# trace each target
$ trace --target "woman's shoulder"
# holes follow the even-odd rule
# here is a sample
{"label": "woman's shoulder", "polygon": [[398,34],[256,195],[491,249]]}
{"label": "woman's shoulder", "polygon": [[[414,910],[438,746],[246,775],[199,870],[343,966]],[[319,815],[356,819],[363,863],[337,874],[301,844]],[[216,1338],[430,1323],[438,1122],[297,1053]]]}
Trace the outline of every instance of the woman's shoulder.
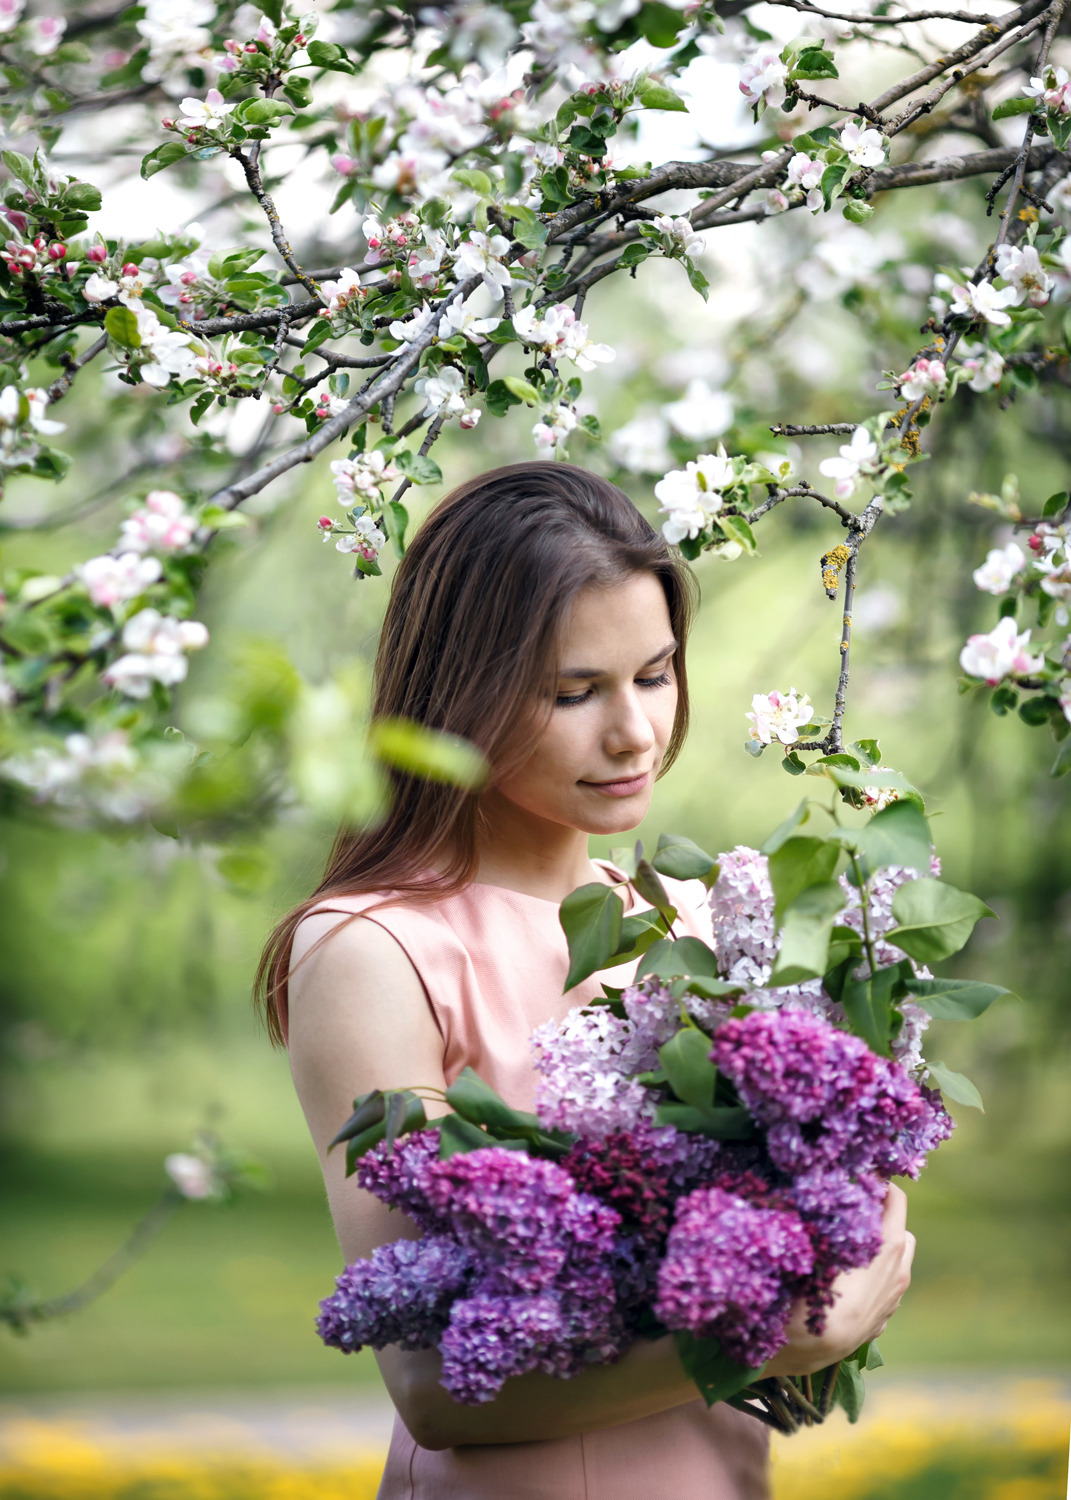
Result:
{"label": "woman's shoulder", "polygon": [[698,937],[709,943],[712,939],[712,920],[707,889],[700,879],[683,880],[662,876],[662,880],[672,903],[677,910],[680,925],[686,928],[689,935]]}
{"label": "woman's shoulder", "polygon": [[450,906],[464,896],[464,887],[461,892],[443,896],[409,891],[383,890],[326,894],[308,909],[295,931],[294,955],[325,939],[341,939],[346,946],[355,951],[372,946],[381,946],[384,933],[404,948],[411,958],[429,943],[449,942],[451,933]]}

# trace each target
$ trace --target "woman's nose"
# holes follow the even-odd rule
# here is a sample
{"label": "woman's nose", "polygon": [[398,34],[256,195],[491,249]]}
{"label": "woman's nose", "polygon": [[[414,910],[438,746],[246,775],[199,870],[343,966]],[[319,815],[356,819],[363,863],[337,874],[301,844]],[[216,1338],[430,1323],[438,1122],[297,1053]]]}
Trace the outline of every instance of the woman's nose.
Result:
{"label": "woman's nose", "polygon": [[653,748],[656,738],[651,721],[635,687],[630,687],[613,696],[610,705],[610,713],[604,736],[605,748],[610,755],[643,754]]}

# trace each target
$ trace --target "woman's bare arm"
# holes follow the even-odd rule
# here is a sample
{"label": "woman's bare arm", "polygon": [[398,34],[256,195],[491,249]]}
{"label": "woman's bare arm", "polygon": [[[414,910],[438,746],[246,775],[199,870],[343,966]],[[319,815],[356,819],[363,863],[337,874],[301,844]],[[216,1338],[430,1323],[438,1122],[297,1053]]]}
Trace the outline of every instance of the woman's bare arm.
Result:
{"label": "woman's bare arm", "polygon": [[[359,918],[342,927],[310,955],[314,942],[345,920],[334,913],[308,917],[298,930],[290,988],[290,1058],[295,1083],[321,1162],[336,1231],[347,1263],[370,1255],[377,1245],[419,1233],[412,1223],[345,1179],[342,1148],[328,1154],[325,1147],[352,1110],[352,1098],[371,1089],[428,1085],[444,1088],[443,1043],[419,979],[400,945],[375,922]],[[593,1366],[568,1382],[535,1373],[509,1380],[495,1401],[474,1408],[455,1403],[439,1383],[440,1358],[436,1350],[410,1352],[391,1347],[377,1356],[383,1378],[406,1427],[421,1446],[436,1449],[472,1444],[514,1443],[564,1437],[656,1414],[696,1398],[696,1389],[683,1372],[671,1337],[637,1341],[615,1365]],[[908,1283],[910,1256],[899,1189],[895,1189],[886,1216],[886,1247],[872,1267],[842,1279],[844,1289],[821,1340],[805,1332],[802,1308],[794,1320],[791,1340],[770,1368],[770,1373],[807,1373],[850,1353],[883,1325]]]}

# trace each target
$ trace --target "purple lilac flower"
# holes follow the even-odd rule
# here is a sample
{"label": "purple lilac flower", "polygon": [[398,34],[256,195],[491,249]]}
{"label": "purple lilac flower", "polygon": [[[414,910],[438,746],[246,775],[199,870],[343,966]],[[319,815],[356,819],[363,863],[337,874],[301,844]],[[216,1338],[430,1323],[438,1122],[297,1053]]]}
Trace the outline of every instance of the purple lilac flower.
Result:
{"label": "purple lilac flower", "polygon": [[617,1017],[605,1006],[572,1009],[561,1022],[546,1022],[533,1033],[532,1042],[538,1078],[535,1110],[545,1126],[597,1138],[630,1127],[641,1119],[653,1117],[654,1107],[650,1092],[628,1075],[657,1065],[657,1052],[644,1044],[629,1021]]}
{"label": "purple lilac flower", "polygon": [[801,1012],[756,1012],[724,1024],[713,1037],[711,1058],[735,1085],[743,1103],[766,1132],[767,1148],[775,1166],[792,1175],[823,1167],[839,1166],[851,1173],[874,1172],[883,1177],[899,1174],[917,1176],[927,1153],[949,1135],[953,1126],[936,1092],[919,1086],[899,1063],[875,1056],[861,1039],[838,1030],[818,1017]]}
{"label": "purple lilac flower", "polygon": [[687,1330],[696,1336],[716,1339],[727,1356],[752,1368],[763,1365],[783,1344],[792,1301],[813,1264],[813,1250],[806,1230],[795,1213],[759,1206],[716,1187],[697,1190],[680,1201],[658,1278],[657,1316],[670,1328]]}
{"label": "purple lilac flower", "polygon": [[561,1164],[580,1188],[614,1209],[628,1227],[637,1229],[651,1248],[658,1248],[668,1231],[673,1202],[683,1193],[710,1179],[723,1151],[721,1143],[701,1135],[682,1132],[668,1126],[658,1127],[642,1122],[629,1131],[620,1131],[597,1141],[579,1140]]}
{"label": "purple lilac flower", "polygon": [[556,1164],[497,1146],[454,1156],[429,1168],[427,1196],[432,1210],[450,1221],[451,1232],[477,1261],[482,1289],[498,1295],[543,1291],[554,1286],[571,1259],[592,1265],[609,1251],[620,1217],[588,1194],[578,1193],[570,1175]]}
{"label": "purple lilac flower", "polygon": [[322,1301],[316,1327],[324,1343],[350,1354],[366,1345],[379,1349],[394,1343],[406,1349],[420,1349],[434,1346],[448,1323],[451,1305],[470,1277],[472,1260],[466,1251],[449,1237],[429,1236],[419,1240],[401,1240],[375,1248],[371,1258],[350,1264],[337,1278],[335,1292]]}
{"label": "purple lilac flower", "polygon": [[480,1404],[494,1399],[506,1379],[539,1367],[546,1352],[566,1334],[557,1297],[545,1295],[508,1297],[479,1295],[455,1304],[449,1323],[439,1342],[443,1358],[441,1382],[457,1401],[467,1404]]}
{"label": "purple lilac flower", "polygon": [[[655,976],[648,976],[637,984],[626,987],[620,997],[638,1043],[651,1057],[656,1058],[658,1049],[681,1028],[681,1003]],[[688,994],[684,1002],[689,1012],[701,1027],[710,1030],[729,1017],[736,1000],[719,1001]]]}
{"label": "purple lilac flower", "polygon": [[786,1191],[786,1195],[799,1214],[810,1237],[815,1261],[807,1292],[810,1308],[808,1326],[815,1335],[823,1331],[826,1311],[833,1301],[832,1282],[842,1271],[870,1264],[881,1248],[883,1203],[887,1187],[878,1178],[865,1174],[855,1182],[841,1169],[814,1170],[795,1178]]}
{"label": "purple lilac flower", "polygon": [[435,1232],[446,1228],[446,1219],[431,1207],[427,1194],[429,1168],[438,1161],[439,1131],[433,1128],[410,1133],[400,1138],[391,1147],[381,1144],[361,1157],[357,1173],[358,1186],[373,1194],[390,1207],[399,1209],[425,1231]]}

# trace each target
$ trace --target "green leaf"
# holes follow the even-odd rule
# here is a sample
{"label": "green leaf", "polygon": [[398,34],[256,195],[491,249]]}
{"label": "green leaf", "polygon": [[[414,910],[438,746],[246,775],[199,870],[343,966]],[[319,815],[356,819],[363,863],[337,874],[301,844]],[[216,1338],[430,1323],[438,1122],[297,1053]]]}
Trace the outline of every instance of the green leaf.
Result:
{"label": "green leaf", "polygon": [[515,396],[503,380],[497,379],[489,384],[485,397],[486,404],[489,412],[494,416],[499,417],[504,416],[512,406],[519,404],[520,398]]}
{"label": "green leaf", "polygon": [[738,1393],[755,1380],[760,1379],[765,1366],[750,1369],[724,1356],[716,1341],[697,1338],[685,1331],[677,1331],[674,1335],[679,1357],[686,1373],[696,1386],[708,1407]]}
{"label": "green leaf", "polygon": [[636,266],[648,258],[650,253],[649,247],[642,243],[636,242],[626,246],[618,261],[619,266],[626,268]]}
{"label": "green leaf", "polygon": [[328,1150],[363,1133],[368,1127],[377,1123],[385,1118],[386,1106],[385,1096],[381,1090],[376,1089],[354,1100],[354,1112],[346,1123],[329,1143]]}
{"label": "green leaf", "polygon": [[570,965],[564,988],[567,992],[592,974],[605,967],[618,948],[621,935],[624,907],[620,896],[610,887],[600,882],[595,882],[583,886],[566,897],[560,908],[559,919],[568,941]]}
{"label": "green leaf", "polygon": [[918,961],[927,964],[938,961],[960,950],[968,940],[977,921],[983,917],[995,917],[995,912],[979,899],[931,876],[903,884],[895,894],[891,911],[899,925],[886,933],[884,938]]}
{"label": "green leaf", "polygon": [[909,983],[910,994],[918,1005],[936,1019],[959,1020],[973,1019],[984,1013],[994,1001],[1012,992],[1003,987],[972,980],[939,978],[930,980],[912,979]]}
{"label": "green leaf", "polygon": [[656,851],[651,861],[652,867],[661,874],[681,880],[702,879],[709,875],[716,861],[691,840],[686,837],[672,834],[662,834],[659,838]]}
{"label": "green leaf", "polygon": [[0,158],[14,177],[29,186],[34,180],[34,170],[32,162],[26,157],[14,150],[5,149],[0,154]]}
{"label": "green leaf", "polygon": [[386,717],[373,721],[369,729],[369,744],[375,755],[385,763],[412,776],[465,788],[475,788],[483,782],[487,772],[487,762],[481,752],[469,741],[461,737],[401,718]]}
{"label": "green leaf", "polygon": [[333,333],[330,319],[325,316],[317,316],[313,321],[309,332],[303,344],[303,350],[307,352],[315,349],[332,337]]}
{"label": "green leaf", "polygon": [[805,773],[807,768],[805,763],[797,752],[789,751],[782,759],[782,768],[789,774],[797,776]]}
{"label": "green leaf", "polygon": [[124,348],[135,349],[141,346],[141,339],[135,314],[127,307],[122,306],[109,309],[105,316],[104,325],[109,337]]}
{"label": "green leaf", "polygon": [[875,208],[871,203],[862,199],[852,198],[846,201],[842,209],[842,217],[849,222],[860,225],[867,222],[874,216]]}
{"label": "green leaf", "polygon": [[670,925],[675,918],[677,913],[656,871],[649,861],[641,858],[637,860],[636,872],[632,879],[632,884],[637,891],[662,917]]}
{"label": "green leaf", "polygon": [[655,1119],[656,1125],[670,1125],[679,1130],[721,1140],[753,1140],[757,1133],[754,1121],[744,1106],[717,1106],[701,1108],[672,1101],[665,1101],[657,1105]]}
{"label": "green leaf", "polygon": [[1061,745],[1049,774],[1053,778],[1059,778],[1071,770],[1071,737],[1067,737]]}
{"label": "green leaf", "polygon": [[680,1101],[702,1111],[711,1110],[719,1071],[709,1058],[711,1046],[710,1038],[702,1031],[685,1026],[659,1049],[659,1059],[670,1085]]}
{"label": "green leaf", "polygon": [[141,177],[146,180],[170,165],[186,157],[188,153],[183,143],[172,140],[159,145],[142,158],[140,170]]}
{"label": "green leaf", "polygon": [[520,377],[507,375],[502,382],[509,392],[520,400],[530,404],[536,404],[540,399],[538,390],[528,381]]}
{"label": "green leaf", "polygon": [[965,1075],[955,1072],[939,1062],[928,1061],[927,1066],[931,1078],[940,1089],[943,1095],[954,1101],[979,1110],[984,1113],[984,1105],[978,1089]]}
{"label": "green leaf", "polygon": [[389,501],[383,507],[381,512],[383,523],[395,553],[399,558],[405,554],[405,533],[408,522],[408,511],[400,501]]}
{"label": "green leaf", "polygon": [[691,288],[703,296],[704,301],[708,300],[709,292],[709,281],[702,271],[690,260],[686,259],[683,261]]}
{"label": "green leaf", "polygon": [[839,882],[830,880],[815,883],[798,894],[784,913],[778,954],[768,982],[771,986],[794,984],[823,975],[828,964],[828,953],[834,917],[846,903],[845,894]]}
{"label": "green leaf", "polygon": [[88,182],[72,182],[63,192],[60,199],[60,204],[63,210],[91,212],[97,211],[101,208],[102,197],[100,189]]}
{"label": "green leaf", "polygon": [[812,837],[794,835],[783,842],[769,856],[769,872],[775,898],[774,921],[779,924],[785,912],[800,893],[808,887],[829,880],[837,864],[841,850],[835,842]]}
{"label": "green leaf", "polygon": [[789,78],[794,79],[810,80],[839,77],[832,54],[820,46],[805,47],[800,54],[797,63],[790,71]]}
{"label": "green leaf", "polygon": [[428,455],[402,450],[393,455],[393,461],[401,473],[407,477],[416,485],[439,484],[443,479],[442,471],[437,462]]}
{"label": "green leaf", "polygon": [[886,866],[900,866],[924,872],[930,869],[931,837],[927,819],[914,802],[904,800],[893,803],[873,815],[864,826],[856,828],[837,827],[828,836],[844,844],[863,856],[870,872]]}
{"label": "green leaf", "polygon": [[668,86],[645,79],[638,91],[639,102],[646,108],[657,110],[687,112],[688,106],[681,96]]}
{"label": "green leaf", "polygon": [[254,247],[223,252],[218,252],[211,257],[208,267],[209,274],[214,277],[224,277],[237,276],[249,269],[266,254],[265,250]]}
{"label": "green leaf", "polygon": [[865,1399],[865,1383],[858,1365],[854,1360],[843,1360],[837,1374],[833,1401],[843,1408],[851,1424],[858,1421]]}
{"label": "green leaf", "polygon": [[306,51],[310,61],[313,65],[320,68],[352,74],[357,70],[340,46],[314,39],[307,44]]}
{"label": "green leaf", "polygon": [[839,996],[852,1033],[862,1038],[875,1054],[891,1056],[890,1040],[892,1025],[892,994],[900,975],[899,965],[876,970],[873,976],[861,980],[847,979]]}
{"label": "green leaf", "polygon": [[1062,491],[1054,494],[1047,498],[1042,508],[1042,519],[1049,519],[1059,516],[1068,506],[1070,498],[1068,492]]}
{"label": "green leaf", "polygon": [[617,949],[607,962],[606,967],[612,967],[643,955],[651,946],[665,934],[665,924],[653,910],[630,915],[624,918]]}
{"label": "green leaf", "polygon": [[1038,108],[1037,99],[1022,97],[1013,97],[1000,103],[993,109],[991,118],[995,121],[1033,112]]}
{"label": "green leaf", "polygon": [[243,102],[236,110],[234,117],[246,125],[271,127],[283,117],[294,114],[293,106],[283,100],[275,99],[254,98]]}
{"label": "green leaf", "polygon": [[722,531],[729,539],[738,543],[748,555],[754,555],[757,550],[757,542],[751,526],[743,516],[724,515],[717,518],[718,525]]}
{"label": "green leaf", "polygon": [[900,772],[865,769],[852,770],[850,766],[832,763],[832,758],[826,757],[822,763],[814,762],[808,769],[809,774],[824,775],[839,787],[893,789],[917,794],[917,789]]}
{"label": "green leaf", "polygon": [[696,975],[720,981],[715,953],[701,939],[690,936],[679,938],[667,937],[651,945],[641,959],[636,972],[636,979],[648,974],[665,979]]}
{"label": "green leaf", "polygon": [[452,1109],[465,1120],[475,1125],[485,1126],[495,1134],[518,1136],[527,1131],[540,1131],[542,1127],[536,1115],[515,1110],[470,1067],[465,1067],[454,1082],[446,1089],[446,1098]]}
{"label": "green leaf", "polygon": [[761,846],[761,853],[769,856],[777,851],[809,817],[809,800],[805,797],[798,805],[792,814],[780,824]]}
{"label": "green leaf", "polygon": [[491,178],[482,170],[470,168],[461,168],[456,170],[451,174],[453,179],[468,187],[482,197],[492,197],[494,192],[494,185]]}
{"label": "green leaf", "polygon": [[439,1160],[446,1160],[455,1155],[504,1144],[489,1137],[487,1133],[456,1114],[446,1116],[435,1122],[440,1137]]}

